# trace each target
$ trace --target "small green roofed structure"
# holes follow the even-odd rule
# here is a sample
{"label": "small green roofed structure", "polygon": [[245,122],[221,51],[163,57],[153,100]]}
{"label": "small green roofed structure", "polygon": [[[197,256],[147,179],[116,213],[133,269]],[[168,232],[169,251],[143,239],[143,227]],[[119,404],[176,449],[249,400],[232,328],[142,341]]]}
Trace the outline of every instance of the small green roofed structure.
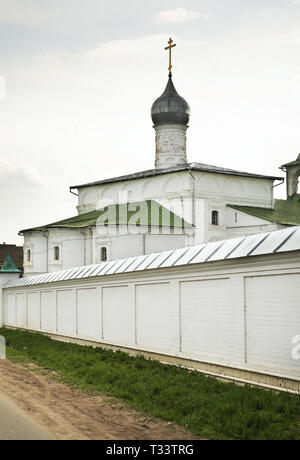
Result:
{"label": "small green roofed structure", "polygon": [[300,226],[300,194],[295,194],[287,200],[283,200],[279,199],[275,200],[275,204],[273,209],[262,208],[258,207],[243,206],[237,205],[227,205],[231,208],[243,212],[247,214],[270,222],[279,224],[287,226]]}
{"label": "small green roofed structure", "polygon": [[21,272],[17,267],[10,254],[8,254],[2,267],[0,271],[0,273],[11,274],[20,274]]}

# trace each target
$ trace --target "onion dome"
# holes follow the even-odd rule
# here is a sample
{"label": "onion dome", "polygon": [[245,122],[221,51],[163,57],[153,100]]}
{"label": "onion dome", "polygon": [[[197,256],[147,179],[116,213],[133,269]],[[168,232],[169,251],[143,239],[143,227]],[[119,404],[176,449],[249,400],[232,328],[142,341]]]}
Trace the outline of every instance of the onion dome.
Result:
{"label": "onion dome", "polygon": [[190,109],[189,105],[177,92],[173,83],[172,79],[172,75],[170,73],[168,83],[166,88],[164,92],[154,103],[151,110],[152,119],[155,126],[170,124],[188,125],[190,117]]}

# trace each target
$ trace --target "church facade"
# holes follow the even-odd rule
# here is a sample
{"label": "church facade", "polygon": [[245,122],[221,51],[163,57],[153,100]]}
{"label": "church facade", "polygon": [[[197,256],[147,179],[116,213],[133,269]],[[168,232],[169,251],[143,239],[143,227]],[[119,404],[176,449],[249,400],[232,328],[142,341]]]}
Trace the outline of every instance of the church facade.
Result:
{"label": "church facade", "polygon": [[153,104],[151,113],[156,136],[155,168],[125,176],[70,187],[70,191],[78,196],[77,213],[75,217],[40,227],[23,230],[19,233],[24,236],[24,271],[26,276],[69,269],[73,267],[94,264],[105,261],[147,254],[279,229],[292,225],[300,225],[299,203],[297,189],[300,172],[300,158],[284,166],[288,179],[288,200],[274,200],[274,187],[283,182],[283,178],[242,172],[199,163],[189,163],[187,157],[187,131],[190,118],[189,104],[176,92],[170,67],[168,82],[164,92]]}

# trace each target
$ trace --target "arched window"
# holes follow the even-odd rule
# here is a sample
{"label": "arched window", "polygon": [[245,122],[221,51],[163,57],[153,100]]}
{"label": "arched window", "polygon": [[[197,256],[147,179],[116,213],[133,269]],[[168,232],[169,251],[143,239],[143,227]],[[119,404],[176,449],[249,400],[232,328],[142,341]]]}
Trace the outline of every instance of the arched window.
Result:
{"label": "arched window", "polygon": [[29,248],[27,251],[27,262],[31,262],[31,251]]}
{"label": "arched window", "polygon": [[213,211],[212,214],[212,225],[219,225],[219,212],[217,211]]}
{"label": "arched window", "polygon": [[60,249],[57,245],[55,248],[54,246],[54,259],[55,261],[59,261],[60,259]]}
{"label": "arched window", "polygon": [[107,249],[106,247],[102,247],[100,253],[100,257],[102,262],[106,262],[107,260]]}

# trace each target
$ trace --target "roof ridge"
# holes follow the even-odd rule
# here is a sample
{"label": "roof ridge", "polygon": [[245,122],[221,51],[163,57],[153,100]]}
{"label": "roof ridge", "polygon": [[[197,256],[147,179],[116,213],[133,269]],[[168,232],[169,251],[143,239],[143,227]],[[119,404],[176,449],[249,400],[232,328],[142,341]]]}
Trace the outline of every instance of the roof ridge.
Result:
{"label": "roof ridge", "polygon": [[260,179],[264,179],[283,180],[283,177],[262,175],[257,173],[252,173],[220,167],[217,166],[194,162],[162,169],[151,169],[116,177],[105,179],[84,184],[71,186],[70,190],[78,189],[81,188],[107,184],[117,182],[121,182],[130,180],[135,179],[139,179],[149,177],[153,177],[170,173],[182,171],[195,170],[212,173],[221,174],[236,175],[244,177],[251,177]]}

